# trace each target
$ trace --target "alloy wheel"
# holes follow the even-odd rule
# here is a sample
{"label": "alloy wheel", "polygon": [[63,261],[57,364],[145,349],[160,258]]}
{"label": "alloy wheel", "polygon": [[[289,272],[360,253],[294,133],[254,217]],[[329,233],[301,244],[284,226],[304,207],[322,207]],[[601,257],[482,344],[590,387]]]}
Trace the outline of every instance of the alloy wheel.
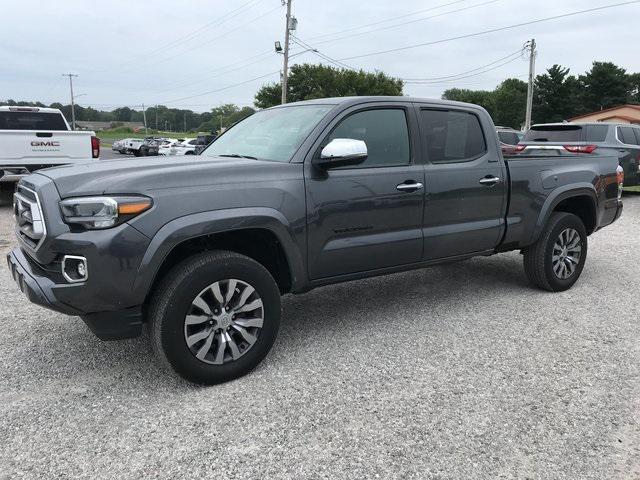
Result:
{"label": "alloy wheel", "polygon": [[582,249],[582,240],[579,233],[574,228],[566,228],[558,236],[553,246],[552,261],[553,271],[558,278],[565,280],[572,276],[575,272],[580,261]]}
{"label": "alloy wheel", "polygon": [[206,363],[220,365],[234,361],[244,355],[257,341],[264,322],[264,309],[262,300],[256,290],[246,282],[236,279],[228,279],[215,282],[200,292],[192,302],[184,322],[184,337],[189,350],[200,360]]}

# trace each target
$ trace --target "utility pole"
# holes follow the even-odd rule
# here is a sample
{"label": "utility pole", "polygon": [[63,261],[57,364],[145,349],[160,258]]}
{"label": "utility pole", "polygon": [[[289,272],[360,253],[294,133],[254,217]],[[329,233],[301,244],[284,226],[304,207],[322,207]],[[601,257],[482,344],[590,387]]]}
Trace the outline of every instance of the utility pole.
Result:
{"label": "utility pole", "polygon": [[285,40],[284,50],[283,55],[284,58],[283,63],[283,72],[281,85],[282,87],[281,104],[287,104],[288,74],[289,48],[290,39],[291,23],[291,8],[292,0],[283,0],[283,2],[286,2],[287,10],[286,17]]}
{"label": "utility pole", "polygon": [[74,77],[78,77],[78,74],[67,73],[66,74],[62,74],[62,76],[68,76],[69,78],[70,90],[71,104],[72,124],[72,130],[75,130],[75,107],[74,96],[72,78]]}
{"label": "utility pole", "polygon": [[143,105],[142,103],[143,121],[145,129],[145,134],[148,135],[148,131],[146,117],[146,111],[144,103]]}
{"label": "utility pole", "polygon": [[156,104],[155,111],[155,129],[158,130],[158,107]]}
{"label": "utility pole", "polygon": [[182,131],[186,132],[187,131],[187,127],[186,112],[184,112],[184,130]]}
{"label": "utility pole", "polygon": [[525,131],[527,131],[531,128],[532,118],[532,108],[534,88],[535,68],[535,59],[537,54],[535,38],[526,44],[525,48],[528,48],[530,54],[529,61],[528,87],[527,94],[526,114],[525,121]]}

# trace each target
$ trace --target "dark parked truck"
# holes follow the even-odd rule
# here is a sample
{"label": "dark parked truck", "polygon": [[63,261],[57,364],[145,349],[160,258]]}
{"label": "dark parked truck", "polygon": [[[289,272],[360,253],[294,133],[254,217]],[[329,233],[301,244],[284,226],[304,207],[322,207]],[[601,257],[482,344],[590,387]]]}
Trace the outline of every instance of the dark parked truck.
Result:
{"label": "dark parked truck", "polygon": [[134,337],[147,323],[155,351],[163,362],[191,381],[210,385],[246,374],[264,358],[274,342],[279,328],[282,293],[301,293],[323,285],[515,250],[524,253],[524,270],[533,285],[552,292],[570,288],[579,277],[586,261],[588,236],[617,220],[622,211],[622,176],[616,157],[582,155],[503,158],[491,118],[483,108],[469,104],[404,97],[360,97],[307,101],[262,110],[227,130],[201,154],[177,163],[151,157],[139,162],[112,161],[44,170],[21,180],[15,198],[16,233],[20,245],[7,256],[12,275],[31,301],[65,314],[81,316],[98,338],[107,339]]}

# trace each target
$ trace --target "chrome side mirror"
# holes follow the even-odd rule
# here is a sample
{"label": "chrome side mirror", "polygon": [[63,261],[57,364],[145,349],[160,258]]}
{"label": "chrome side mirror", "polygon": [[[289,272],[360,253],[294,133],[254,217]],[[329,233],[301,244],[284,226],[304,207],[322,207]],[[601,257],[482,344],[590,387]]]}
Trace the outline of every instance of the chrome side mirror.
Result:
{"label": "chrome side mirror", "polygon": [[368,153],[366,144],[363,140],[337,138],[330,141],[322,150],[319,158],[314,159],[313,163],[322,168],[326,169],[359,164],[366,160]]}

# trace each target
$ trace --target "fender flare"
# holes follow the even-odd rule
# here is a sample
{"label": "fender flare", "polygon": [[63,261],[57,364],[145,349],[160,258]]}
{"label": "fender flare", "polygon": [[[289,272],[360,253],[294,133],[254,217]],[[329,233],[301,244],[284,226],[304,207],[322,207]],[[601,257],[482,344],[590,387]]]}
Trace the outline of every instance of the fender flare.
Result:
{"label": "fender flare", "polygon": [[535,227],[531,243],[534,243],[539,238],[552,213],[559,203],[569,198],[586,196],[591,199],[595,216],[593,224],[597,225],[597,194],[593,185],[589,183],[580,183],[563,186],[557,189],[547,197],[540,211]]}
{"label": "fender flare", "polygon": [[240,208],[209,211],[192,214],[175,219],[162,226],[151,240],[141,262],[134,282],[133,289],[134,296],[142,303],[149,292],[164,261],[175,247],[188,240],[213,234],[246,229],[265,229],[274,234],[281,244],[289,266],[293,288],[304,282],[303,256],[294,238],[293,229],[282,213],[272,208],[260,207],[244,207]]}

